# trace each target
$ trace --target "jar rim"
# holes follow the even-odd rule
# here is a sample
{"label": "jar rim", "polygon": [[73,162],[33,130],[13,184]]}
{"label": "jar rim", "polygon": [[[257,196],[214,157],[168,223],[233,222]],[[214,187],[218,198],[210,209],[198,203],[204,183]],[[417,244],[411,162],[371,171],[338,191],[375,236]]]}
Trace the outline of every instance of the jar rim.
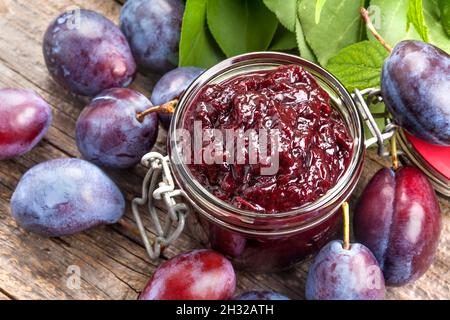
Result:
{"label": "jar rim", "polygon": [[[244,54],[224,60],[206,71],[201,75],[189,86],[181,97],[173,118],[169,131],[168,148],[173,170],[177,170],[175,176],[176,180],[182,179],[185,185],[189,186],[190,190],[226,212],[245,218],[256,219],[266,219],[290,217],[312,212],[324,207],[333,200],[341,198],[346,191],[346,184],[351,185],[349,181],[357,175],[362,162],[365,148],[364,131],[361,118],[356,105],[350,94],[337,78],[323,68],[314,63],[294,55],[284,53],[265,51]],[[179,138],[176,130],[181,124],[184,112],[198,92],[205,85],[212,82],[224,73],[250,65],[272,65],[274,69],[278,66],[290,64],[298,65],[311,72],[315,79],[319,75],[321,80],[333,89],[350,113],[353,119],[352,124],[346,118],[347,126],[354,125],[354,141],[351,160],[347,168],[334,187],[321,197],[313,202],[305,204],[291,211],[275,213],[258,213],[248,210],[240,209],[216,197],[200,184],[183,161],[179,149],[175,146]]]}

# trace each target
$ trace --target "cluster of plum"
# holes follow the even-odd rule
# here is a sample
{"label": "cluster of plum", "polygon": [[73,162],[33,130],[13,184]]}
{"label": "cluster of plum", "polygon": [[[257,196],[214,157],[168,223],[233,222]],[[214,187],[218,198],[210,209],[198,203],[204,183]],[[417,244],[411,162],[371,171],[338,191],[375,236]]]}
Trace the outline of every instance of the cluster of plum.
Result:
{"label": "cluster of plum", "polygon": [[[121,169],[132,167],[139,163],[143,155],[151,150],[156,141],[158,133],[158,113],[147,114],[139,119],[139,114],[158,105],[178,97],[203,70],[195,67],[176,68],[184,4],[182,0],[155,0],[151,1],[131,0],[123,7],[121,18],[121,28],[99,13],[83,9],[65,12],[56,18],[49,26],[44,36],[43,53],[50,75],[73,94],[92,98],[91,102],[82,110],[76,125],[76,139],[78,147],[85,160],[75,159],[59,159],[40,164],[31,169],[22,177],[11,200],[12,215],[23,228],[46,236],[61,236],[76,233],[100,224],[116,223],[124,213],[125,201],[118,188],[96,165]],[[0,160],[17,157],[29,152],[46,134],[52,122],[52,110],[42,97],[32,90],[6,88],[0,90]],[[134,79],[138,68],[143,73],[167,72],[155,86],[151,99],[134,90],[126,88]],[[171,115],[162,113],[160,117],[163,126],[168,129]],[[157,33],[155,29],[165,31]]]}
{"label": "cluster of plum", "polygon": [[[21,179],[11,199],[11,214],[24,229],[46,236],[55,237],[73,234],[98,225],[116,223],[124,213],[125,201],[118,187],[97,165],[122,169],[135,166],[154,145],[158,132],[158,117],[165,129],[170,126],[170,114],[145,113],[149,110],[165,111],[156,107],[178,97],[203,70],[195,67],[177,68],[179,38],[184,7],[183,0],[128,0],[121,13],[121,28],[100,14],[87,10],[65,12],[54,20],[44,36],[44,56],[50,75],[72,93],[93,98],[81,113],[76,126],[76,137],[78,148],[85,159],[58,159],[39,164],[28,171]],[[404,167],[398,170],[384,169],[377,173],[367,187],[355,209],[354,223],[355,237],[361,244],[345,245],[337,240],[324,247],[311,266],[307,281],[306,296],[310,299],[379,299],[383,297],[385,285],[401,285],[418,279],[430,266],[437,247],[441,226],[440,209],[432,186],[422,172],[412,167]],[[399,44],[386,61],[382,77],[384,100],[397,122],[411,133],[432,143],[450,145],[450,116],[448,97],[450,90],[450,56],[432,45],[416,41],[407,41]],[[162,264],[141,294],[139,299],[232,299],[235,293],[236,277],[231,263],[215,251],[200,250],[178,256]],[[0,89],[0,160],[17,157],[31,150],[46,134],[52,122],[51,107],[34,91],[21,89]],[[138,92],[126,88],[133,80],[138,69],[143,73],[166,73],[157,84],[150,99]],[[278,294],[268,292],[249,292],[235,299],[288,299]]]}
{"label": "cluster of plum", "polygon": [[[184,6],[182,0],[156,0],[152,1],[130,0],[123,8],[121,16],[121,30],[112,22],[96,12],[85,10],[65,12],[54,20],[45,33],[43,51],[48,70],[53,78],[74,94],[93,98],[80,114],[76,127],[76,137],[78,148],[85,159],[57,159],[36,165],[23,175],[11,199],[11,212],[18,224],[26,230],[48,237],[60,237],[80,232],[96,226],[117,223],[124,213],[125,200],[118,187],[97,165],[116,168],[129,168],[137,164],[145,153],[149,152],[156,141],[158,130],[158,116],[166,129],[170,126],[171,114],[151,113],[140,119],[138,114],[178,97],[204,70],[196,67],[175,68]],[[139,299],[232,299],[235,292],[236,281],[234,269],[229,261],[217,252],[201,250],[181,255],[161,265],[141,295]],[[1,112],[0,125],[0,160],[10,159],[28,153],[44,137],[52,123],[52,109],[34,90],[0,89]],[[168,71],[155,86],[150,100],[137,91],[126,88],[133,80],[137,71],[137,65],[142,73],[162,73]],[[278,300],[287,298],[279,294],[270,292],[249,292],[234,298],[238,300]],[[155,28],[163,32],[155,33]]]}
{"label": "cluster of plum", "polygon": [[311,299],[383,299],[385,294],[385,285],[400,286],[415,281],[424,274],[431,265],[437,249],[441,230],[441,214],[437,198],[433,188],[427,177],[419,170],[413,167],[406,166],[396,170],[386,168],[380,170],[371,180],[363,192],[354,210],[353,228],[355,237],[360,243],[351,244],[347,249],[341,241],[334,241],[324,247],[316,258],[309,271],[306,290],[306,298]]}
{"label": "cluster of plum", "polygon": [[[306,298],[311,299],[383,299],[385,292],[385,285],[400,286],[415,281],[424,274],[431,265],[437,249],[442,225],[439,205],[434,189],[426,176],[418,168],[407,166],[398,169],[394,153],[393,162],[393,169],[385,168],[376,173],[364,190],[355,208],[353,225],[355,238],[360,242],[346,247],[342,242],[334,241],[323,248],[314,261],[309,271],[306,288]],[[371,24],[366,9],[361,9],[362,16],[375,36],[391,53],[384,64],[381,78],[383,99],[395,122],[413,135],[429,143],[450,147],[450,57],[447,53],[432,45],[418,41],[402,41],[393,49],[378,35]]]}

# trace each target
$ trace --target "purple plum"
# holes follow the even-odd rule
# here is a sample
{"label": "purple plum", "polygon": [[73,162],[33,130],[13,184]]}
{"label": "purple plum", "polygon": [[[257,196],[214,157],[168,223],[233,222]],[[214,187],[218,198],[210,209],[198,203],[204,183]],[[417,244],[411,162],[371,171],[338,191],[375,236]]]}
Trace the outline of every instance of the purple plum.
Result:
{"label": "purple plum", "polygon": [[96,226],[115,223],[124,215],[125,202],[122,194],[112,180],[96,166],[86,161],[78,159],[58,159],[39,164],[27,171],[20,180],[18,185],[11,199],[11,209],[12,215],[18,224],[26,230],[47,237],[57,237],[74,234]]}
{"label": "purple plum", "polygon": [[142,157],[149,152],[156,142],[158,131],[158,120],[156,112],[145,116],[143,123],[137,120],[137,114],[152,107],[151,102],[143,95],[131,89],[117,88],[104,91],[98,96],[83,110],[77,122],[76,131],[77,145],[84,158],[97,164],[117,168],[127,168],[132,167],[139,163]]}
{"label": "purple plum", "polygon": [[31,90],[6,88],[0,90],[0,160],[12,158],[22,155],[30,151],[43,137],[47,133],[52,121],[52,111],[50,106],[35,92]]}
{"label": "purple plum", "polygon": [[385,286],[382,272],[376,259],[366,246],[359,244],[352,244],[348,250],[344,248],[342,241],[332,241],[321,250],[315,259],[309,270],[306,285],[306,298],[309,300],[380,300],[384,298],[385,294]]}
{"label": "purple plum", "polygon": [[236,282],[236,276],[232,264],[223,256],[215,251],[207,250],[197,250],[179,255],[161,264],[152,277],[139,297],[140,300],[226,300],[231,298],[235,292]]}
{"label": "purple plum", "polygon": [[120,19],[121,23],[121,27],[129,42],[134,56],[139,66],[140,71],[144,73],[155,73],[162,74],[174,68],[178,65],[179,55],[179,45],[181,33],[181,26],[185,7],[182,0],[128,0],[122,8]]}
{"label": "purple plum", "polygon": [[[201,75],[206,70],[195,67],[179,67],[169,72],[162,77],[154,87],[151,99],[152,103],[156,106],[161,105],[174,99],[179,98],[195,79]],[[159,113],[159,118],[163,127],[167,130],[169,129],[172,116],[171,114],[163,113]]]}
{"label": "purple plum", "polygon": [[356,239],[368,247],[375,255],[383,271],[387,285],[399,286],[414,281],[424,274],[432,263],[437,248],[442,225],[439,205],[434,191],[428,179],[419,169],[412,167],[402,167],[397,172],[387,168],[379,171],[371,180],[365,189],[355,209],[354,220],[354,231]]}
{"label": "purple plum", "polygon": [[121,31],[114,23],[98,13],[88,10],[78,9],[64,13],[55,19],[48,28],[44,37],[43,51],[48,70],[56,82],[60,83],[75,94],[86,96],[95,96],[105,89],[128,86],[134,78],[136,71],[136,65],[126,38]]}
{"label": "purple plum", "polygon": [[394,49],[389,58],[385,61],[382,74],[382,94],[386,105],[397,123],[413,135],[430,143],[450,146],[450,55],[433,45],[417,41],[408,40],[399,43]]}

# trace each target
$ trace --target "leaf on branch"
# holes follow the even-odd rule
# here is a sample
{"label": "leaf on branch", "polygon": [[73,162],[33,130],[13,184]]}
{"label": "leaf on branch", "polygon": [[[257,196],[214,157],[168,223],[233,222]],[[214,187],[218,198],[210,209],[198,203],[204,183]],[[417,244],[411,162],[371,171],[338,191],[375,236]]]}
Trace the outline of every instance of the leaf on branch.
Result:
{"label": "leaf on branch", "polygon": [[276,16],[264,5],[262,1],[246,0],[208,0],[207,5],[207,18],[210,31],[224,53],[229,57],[249,52],[267,50],[273,38],[278,26],[278,21]]}
{"label": "leaf on branch", "polygon": [[387,51],[378,43],[370,41],[363,41],[349,46],[341,50],[335,57],[331,58],[326,68],[339,79],[346,87],[350,92],[357,88],[359,89],[363,89],[380,86],[381,71],[384,61],[389,55]]}
{"label": "leaf on branch", "polygon": [[180,50],[180,66],[195,66],[204,68],[208,68],[216,64],[225,58],[224,55],[213,39],[207,28],[206,17],[206,10],[207,0],[187,0],[185,12],[183,20],[179,52]]}
{"label": "leaf on branch", "polygon": [[269,50],[276,51],[288,51],[297,48],[296,35],[296,34],[290,31],[283,26],[280,23],[271,44],[269,48]]}
{"label": "leaf on branch", "polygon": [[263,0],[264,4],[274,13],[282,25],[290,31],[295,33],[295,29],[297,14],[297,0]]}
{"label": "leaf on branch", "polygon": [[321,16],[320,23],[316,23],[314,15],[316,5],[315,1],[307,0],[299,0],[298,5],[298,15],[306,41],[314,53],[321,65],[326,65],[329,59],[334,56],[342,49],[352,44],[362,40],[362,20],[359,14],[360,7],[364,5],[365,0],[351,0],[346,1],[338,0],[327,0],[323,5]]}
{"label": "leaf on branch", "polygon": [[321,21],[320,20],[322,11],[325,4],[326,0],[316,0],[315,18],[316,25],[317,24]]}
{"label": "leaf on branch", "polygon": [[424,42],[429,42],[428,28],[426,26],[424,13],[423,4],[422,0],[409,0],[408,4],[407,19],[407,33],[410,29],[410,25],[412,24],[417,32],[421,37]]}

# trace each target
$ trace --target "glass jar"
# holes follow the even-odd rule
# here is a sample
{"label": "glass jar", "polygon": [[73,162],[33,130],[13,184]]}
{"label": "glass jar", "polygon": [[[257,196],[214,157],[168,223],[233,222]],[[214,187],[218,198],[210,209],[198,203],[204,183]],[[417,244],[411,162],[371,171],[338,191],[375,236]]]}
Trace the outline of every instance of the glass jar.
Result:
{"label": "glass jar", "polygon": [[[243,55],[226,60],[205,72],[188,88],[181,98],[174,114],[168,136],[168,157],[152,151],[144,157],[142,162],[149,170],[143,182],[142,197],[133,199],[132,210],[147,252],[152,259],[158,258],[163,250],[177,239],[187,224],[192,234],[206,246],[221,252],[231,259],[236,267],[256,272],[265,272],[287,268],[315,253],[334,236],[341,219],[340,209],[343,202],[349,198],[359,179],[362,171],[365,148],[377,143],[379,157],[390,156],[385,150],[384,141],[391,138],[395,134],[400,147],[400,153],[405,163],[412,164],[418,167],[428,176],[438,192],[446,196],[450,196],[450,165],[447,161],[450,149],[435,151],[436,146],[420,145],[403,130],[390,122],[382,133],[379,129],[367,105],[382,102],[380,90],[375,89],[355,90],[351,96],[339,81],[321,67],[293,55],[271,52],[257,52]],[[180,138],[178,129],[182,128],[185,112],[198,93],[205,85],[223,82],[235,76],[251,72],[275,69],[280,65],[298,64],[311,73],[322,87],[329,93],[333,105],[341,114],[354,141],[354,148],[350,163],[338,183],[321,198],[296,210],[273,214],[260,214],[236,208],[212,195],[196,180],[182,160],[182,155],[177,145]],[[139,206],[147,206],[156,231],[156,239],[150,241],[139,211]],[[167,215],[162,226],[154,200],[164,201]],[[372,137],[365,140],[363,122],[369,127]]]}
{"label": "glass jar", "polygon": [[[289,267],[293,264],[313,254],[334,237],[341,218],[340,208],[343,202],[349,198],[359,179],[362,171],[365,147],[364,140],[363,120],[352,97],[335,77],[319,66],[293,55],[270,52],[260,52],[247,54],[228,59],[208,70],[197,79],[182,96],[174,114],[168,136],[169,163],[171,172],[183,195],[192,206],[193,212],[188,219],[187,224],[192,234],[198,238],[206,246],[221,252],[231,259],[237,268],[258,272],[273,271]],[[194,177],[184,162],[178,142],[184,137],[177,136],[182,128],[185,112],[198,93],[205,85],[219,83],[241,74],[257,71],[275,69],[280,65],[298,64],[311,73],[332,98],[332,104],[341,114],[347,125],[354,142],[353,153],[348,167],[334,188],[319,199],[294,211],[274,214],[259,214],[249,211],[241,210],[217,198],[207,191]]]}

